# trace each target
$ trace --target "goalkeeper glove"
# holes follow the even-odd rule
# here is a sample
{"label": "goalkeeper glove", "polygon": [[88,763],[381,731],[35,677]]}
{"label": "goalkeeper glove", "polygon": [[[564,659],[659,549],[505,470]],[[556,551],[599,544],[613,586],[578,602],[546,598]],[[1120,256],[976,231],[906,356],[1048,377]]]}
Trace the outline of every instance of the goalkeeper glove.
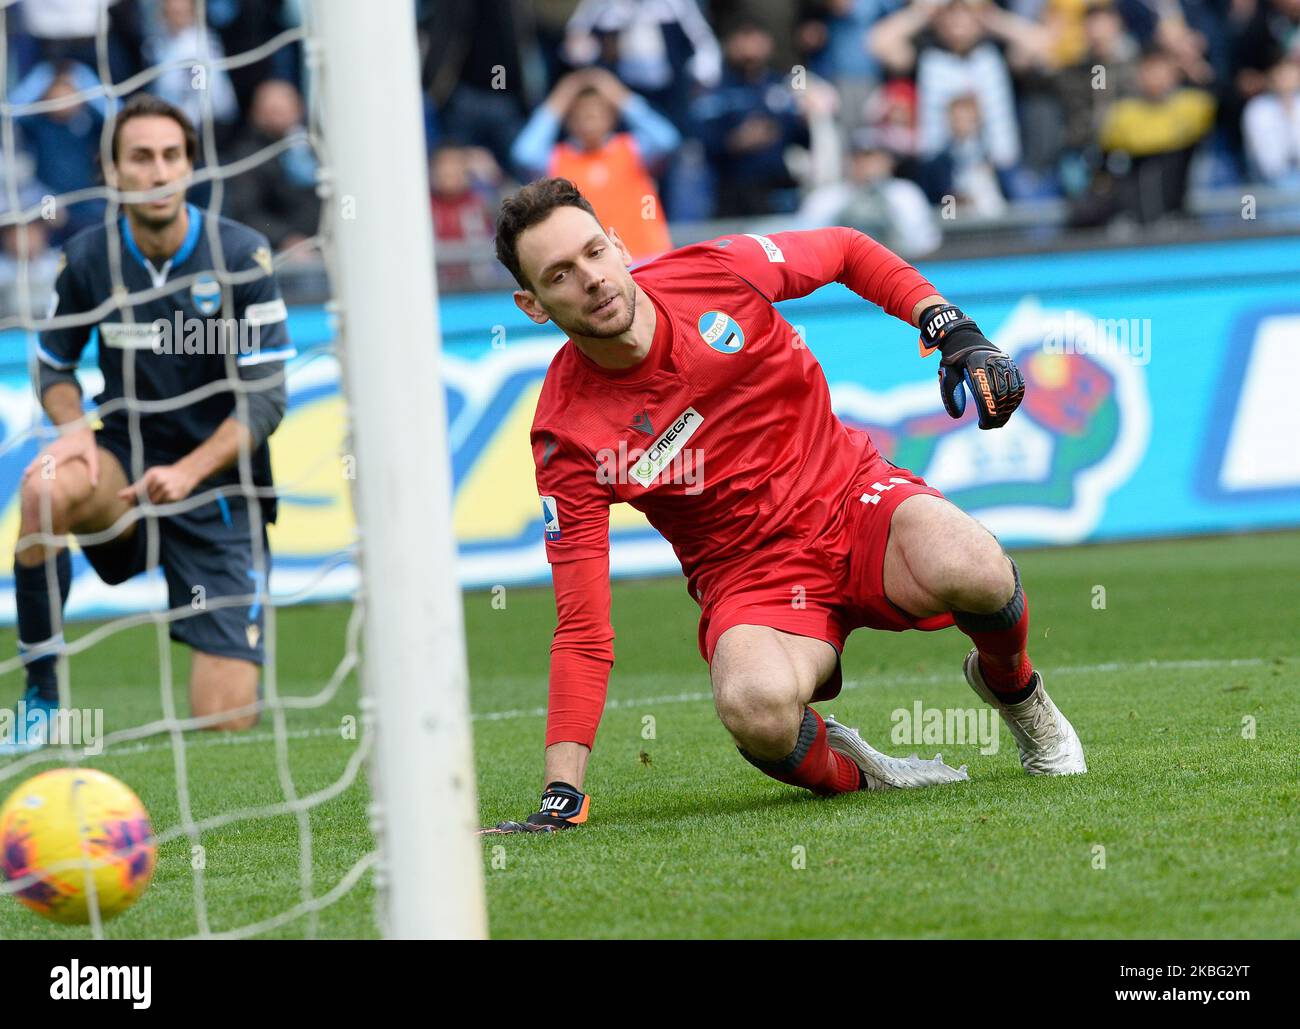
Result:
{"label": "goalkeeper glove", "polygon": [[936,349],[942,354],[939,371],[940,389],[945,409],[953,419],[961,417],[966,407],[965,386],[969,388],[975,403],[981,430],[1002,427],[1023,400],[1024,381],[1015,363],[982,335],[975,322],[953,305],[933,305],[921,314],[920,322],[922,355],[927,356]]}
{"label": "goalkeeper glove", "polygon": [[579,825],[586,821],[589,813],[590,798],[565,782],[556,781],[547,785],[543,793],[538,811],[531,814],[522,822],[504,821],[493,827],[480,830],[480,835],[507,834],[525,832],[554,832]]}

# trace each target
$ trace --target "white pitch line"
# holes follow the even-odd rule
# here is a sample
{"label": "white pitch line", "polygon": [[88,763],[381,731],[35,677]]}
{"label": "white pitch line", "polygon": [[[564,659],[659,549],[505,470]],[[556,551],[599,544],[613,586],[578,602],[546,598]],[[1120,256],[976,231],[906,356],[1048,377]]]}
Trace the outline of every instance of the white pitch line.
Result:
{"label": "white pitch line", "polygon": [[[1168,671],[1214,668],[1255,667],[1277,660],[1288,662],[1300,661],[1300,657],[1287,657],[1279,659],[1246,658],[1222,659],[1154,660],[1135,662],[1113,662],[1049,668],[1050,676],[1145,670]],[[704,702],[713,699],[710,692],[696,691],[650,697],[608,699],[605,711],[672,704]],[[186,749],[218,746],[247,745],[276,741],[276,734],[268,732],[215,734],[191,734],[186,737]],[[853,679],[844,681],[844,690],[873,686],[939,685],[955,681],[952,674],[933,674],[922,676],[889,676],[865,680]],[[471,713],[472,722],[491,722],[546,717],[546,706]],[[168,749],[172,746],[170,739],[113,749],[104,755],[110,757],[128,756]],[[340,733],[341,726],[319,726],[287,731],[284,735],[286,739],[322,738]]]}
{"label": "white pitch line", "polygon": [[[1255,658],[1226,659],[1151,660],[1138,662],[1113,662],[1072,666],[1049,667],[1046,672],[1050,676],[1145,670],[1180,670],[1225,667],[1248,667],[1266,664],[1269,659]],[[919,676],[886,676],[877,678],[844,680],[843,689],[848,690],[868,686],[938,685],[959,680],[950,673]],[[604,710],[667,704],[708,701],[712,699],[712,692],[699,691],[665,696],[641,698],[612,698],[606,702]],[[531,717],[544,717],[548,711],[545,706],[471,714],[471,721],[500,721]],[[1300,658],[1288,657],[1283,661],[1296,661]]]}
{"label": "white pitch line", "polygon": [[[244,745],[271,742],[275,742],[276,734],[271,732],[208,734],[200,735],[196,732],[185,737],[186,749],[220,746]],[[109,749],[98,755],[82,755],[86,757],[120,757],[170,749],[172,745],[170,739],[151,742],[133,744]],[[287,731],[283,734],[286,739],[303,739],[340,734],[340,726],[319,726]]]}

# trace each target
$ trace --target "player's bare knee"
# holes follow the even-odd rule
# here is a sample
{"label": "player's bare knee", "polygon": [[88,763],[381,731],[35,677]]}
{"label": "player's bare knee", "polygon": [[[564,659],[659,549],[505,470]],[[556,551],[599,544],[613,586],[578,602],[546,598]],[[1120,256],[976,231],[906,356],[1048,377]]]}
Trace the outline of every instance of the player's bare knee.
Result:
{"label": "player's bare knee", "polygon": [[256,695],[246,697],[228,693],[224,695],[197,694],[192,699],[191,709],[193,718],[205,720],[204,729],[214,731],[238,731],[252,728],[257,722],[260,714],[255,710],[249,710],[256,702]]}
{"label": "player's bare knee", "polygon": [[46,479],[38,475],[31,475],[23,482],[20,495],[20,533],[24,535],[45,531],[64,535],[69,529],[69,515],[74,505],[82,498],[75,495],[69,486],[57,479]]}
{"label": "player's bare knee", "polygon": [[1015,580],[1010,563],[998,545],[993,541],[991,546],[982,548],[970,556],[960,569],[954,572],[946,595],[953,609],[981,613],[990,613],[1001,610],[1012,599],[1015,589]]}
{"label": "player's bare knee", "polygon": [[725,676],[715,683],[715,705],[720,719],[728,730],[747,750],[767,751],[797,735],[797,688],[793,682],[785,682],[782,677],[762,676],[746,673]]}
{"label": "player's bare knee", "polygon": [[734,726],[727,726],[736,744],[753,756],[767,760],[777,760],[791,753],[795,747],[798,737],[799,721],[789,709],[754,712],[748,719]]}

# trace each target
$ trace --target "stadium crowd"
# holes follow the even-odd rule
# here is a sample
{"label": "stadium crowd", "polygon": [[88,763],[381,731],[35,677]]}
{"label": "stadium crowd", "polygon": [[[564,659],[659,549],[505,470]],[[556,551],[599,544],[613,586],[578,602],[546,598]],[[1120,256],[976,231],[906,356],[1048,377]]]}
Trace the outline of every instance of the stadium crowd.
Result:
{"label": "stadium crowd", "polygon": [[[491,203],[504,182],[549,173],[573,178],[617,226],[620,213],[662,205],[667,223],[782,215],[810,225],[840,222],[870,229],[905,255],[925,254],[939,246],[944,219],[997,219],[1019,201],[1055,200],[1066,225],[1148,224],[1183,214],[1190,179],[1212,188],[1258,183],[1286,190],[1300,185],[1300,0],[906,0],[542,0],[527,6],[508,0],[486,0],[457,7],[439,26],[427,71],[435,113],[435,159],[450,172],[435,193],[443,239],[471,241],[489,236]],[[641,257],[664,248],[663,233],[637,228],[630,248]]]}
{"label": "stadium crowd", "polygon": [[[22,0],[5,12],[8,79],[5,92],[10,106],[43,105],[14,117],[14,149],[0,165],[0,215],[15,205],[24,212],[41,207],[41,217],[3,229],[0,279],[13,272],[22,232],[36,279],[52,265],[56,249],[78,231],[103,219],[106,202],[92,198],[68,204],[44,202],[101,184],[101,145],[110,102],[102,88],[104,78],[117,87],[133,82],[179,106],[199,126],[211,125],[211,145],[203,139],[203,164],[226,164],[261,153],[246,171],[222,178],[220,204],[224,214],[257,226],[282,251],[318,232],[317,159],[306,137],[279,148],[268,147],[304,128],[303,67],[300,45],[274,46],[271,41],[298,24],[297,5],[289,0],[207,0],[202,23],[197,0]],[[226,70],[201,64],[261,48],[268,51],[259,59]],[[211,202],[213,185],[204,181],[190,191],[196,203]],[[102,15],[108,24],[101,49],[99,28]]]}
{"label": "stadium crowd", "polygon": [[[1065,226],[1144,225],[1183,215],[1190,180],[1211,188],[1259,184],[1289,191],[1300,185],[1300,0],[828,0],[417,0],[435,233],[455,253],[489,242],[496,199],[503,190],[544,173],[575,180],[640,258],[670,247],[672,225],[721,218],[784,217],[809,225],[839,222],[867,229],[907,256],[938,248],[945,223],[972,218],[995,224],[1013,204],[1054,200]],[[265,231],[277,249],[290,251],[317,231],[316,158],[304,130],[304,67],[300,45],[270,45],[302,17],[294,0],[23,0],[5,17],[10,105],[47,101],[95,87],[104,73],[117,85],[166,61],[213,60],[263,47],[261,58],[228,70],[207,70],[198,89],[193,68],[182,64],[142,84],[212,126],[206,163],[249,160],[250,168],[221,182],[222,211]],[[0,175],[0,210],[95,185],[107,101],[102,96],[15,117],[17,153]],[[103,201],[85,201],[3,233],[3,259],[11,265],[22,232],[34,263],[103,213]],[[446,285],[471,284],[482,269],[452,261]],[[105,6],[109,33],[101,54],[95,32]]]}

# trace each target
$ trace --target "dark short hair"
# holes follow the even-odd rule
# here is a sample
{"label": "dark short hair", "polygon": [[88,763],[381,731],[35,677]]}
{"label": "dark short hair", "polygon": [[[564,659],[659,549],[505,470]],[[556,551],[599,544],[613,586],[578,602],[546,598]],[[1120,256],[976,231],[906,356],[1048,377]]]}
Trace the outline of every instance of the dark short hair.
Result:
{"label": "dark short hair", "polygon": [[1160,61],[1177,64],[1176,60],[1173,55],[1158,43],[1153,41],[1142,47],[1139,54],[1139,63],[1144,63],[1152,61]]}
{"label": "dark short hair", "polygon": [[757,32],[772,37],[773,33],[767,24],[750,14],[742,13],[727,22],[722,37],[724,41],[736,35],[746,33]]}
{"label": "dark short hair", "polygon": [[529,290],[533,288],[520,267],[517,251],[517,239],[527,229],[543,221],[555,209],[565,206],[576,207],[597,218],[593,207],[572,182],[565,178],[554,177],[539,179],[523,187],[502,202],[497,220],[495,245],[497,258],[510,272],[522,289]]}
{"label": "dark short hair", "polygon": [[170,118],[180,126],[184,137],[187,156],[191,164],[195,162],[197,151],[197,136],[195,128],[186,114],[179,108],[160,97],[145,93],[138,93],[130,98],[116,114],[113,130],[111,152],[114,163],[118,161],[118,146],[120,133],[125,124],[136,117],[155,116]]}

